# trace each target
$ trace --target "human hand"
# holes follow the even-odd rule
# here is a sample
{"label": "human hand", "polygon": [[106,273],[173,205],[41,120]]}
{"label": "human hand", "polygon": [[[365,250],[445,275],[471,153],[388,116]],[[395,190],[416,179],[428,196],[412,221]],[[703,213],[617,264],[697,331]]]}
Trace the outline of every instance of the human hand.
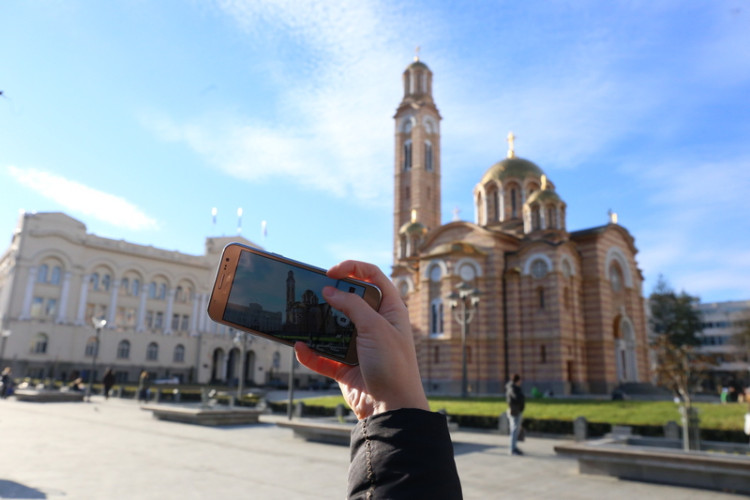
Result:
{"label": "human hand", "polygon": [[302,342],[295,343],[296,354],[300,363],[316,372],[334,379],[338,382],[344,397],[359,419],[400,408],[414,408],[430,410],[421,382],[408,312],[392,282],[375,265],[354,261],[345,261],[329,269],[328,276],[335,279],[352,278],[373,283],[381,289],[383,296],[379,311],[375,311],[360,296],[328,287],[323,288],[323,296],[330,305],[346,314],[357,327],[357,350],[359,365],[351,366],[319,355]]}

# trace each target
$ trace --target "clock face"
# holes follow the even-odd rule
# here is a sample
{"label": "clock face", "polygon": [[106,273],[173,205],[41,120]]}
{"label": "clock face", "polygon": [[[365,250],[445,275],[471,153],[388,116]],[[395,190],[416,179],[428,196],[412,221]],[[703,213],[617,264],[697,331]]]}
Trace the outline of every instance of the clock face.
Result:
{"label": "clock face", "polygon": [[474,268],[470,265],[466,264],[460,268],[459,274],[461,278],[465,281],[470,281],[474,279],[476,275]]}
{"label": "clock face", "polygon": [[531,271],[532,275],[536,278],[541,278],[545,276],[548,271],[548,267],[546,262],[540,259],[536,259],[531,266]]}

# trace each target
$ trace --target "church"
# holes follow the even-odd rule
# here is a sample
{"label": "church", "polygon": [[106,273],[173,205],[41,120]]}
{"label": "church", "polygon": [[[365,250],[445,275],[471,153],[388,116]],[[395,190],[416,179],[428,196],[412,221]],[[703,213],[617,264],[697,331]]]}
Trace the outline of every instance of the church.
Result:
{"label": "church", "polygon": [[514,372],[522,376],[525,389],[558,395],[609,393],[621,385],[650,382],[645,308],[642,293],[643,278],[636,260],[637,249],[633,237],[611,213],[608,225],[571,231],[566,226],[566,202],[540,166],[516,155],[513,134],[509,134],[507,156],[488,168],[474,187],[475,221],[441,222],[441,116],[432,95],[433,72],[418,57],[403,72],[403,98],[395,113],[394,236],[392,278],[409,310],[423,382],[428,393],[474,395],[500,393]]}

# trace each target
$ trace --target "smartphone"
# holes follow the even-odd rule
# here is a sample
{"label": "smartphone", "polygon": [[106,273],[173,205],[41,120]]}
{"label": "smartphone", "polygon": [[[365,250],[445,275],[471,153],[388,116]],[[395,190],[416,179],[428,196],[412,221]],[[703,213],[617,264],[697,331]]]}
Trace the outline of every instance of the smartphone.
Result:
{"label": "smartphone", "polygon": [[251,247],[237,243],[231,243],[224,248],[218,268],[208,307],[208,315],[213,321],[252,333],[268,339],[290,345],[300,340],[322,355],[350,365],[357,365],[356,336],[355,324],[345,315],[327,304],[322,295],[323,286],[331,286],[360,296],[377,311],[382,297],[381,290],[373,284],[353,279],[333,279],[328,277],[325,270]]}

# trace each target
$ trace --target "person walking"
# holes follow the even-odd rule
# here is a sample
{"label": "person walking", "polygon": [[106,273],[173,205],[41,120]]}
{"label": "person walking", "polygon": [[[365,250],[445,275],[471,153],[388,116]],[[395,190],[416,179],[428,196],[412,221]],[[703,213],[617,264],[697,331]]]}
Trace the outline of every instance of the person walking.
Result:
{"label": "person walking", "polygon": [[4,399],[13,394],[13,380],[11,368],[8,366],[3,369],[2,371],[0,387],[0,398]]}
{"label": "person walking", "polygon": [[105,373],[103,378],[104,392],[105,399],[109,399],[109,394],[115,382],[115,376],[111,368],[108,368]]}
{"label": "person walking", "polygon": [[514,374],[511,381],[506,384],[506,398],[508,405],[508,412],[510,427],[510,455],[523,455],[522,451],[518,448],[517,444],[522,427],[523,412],[525,408],[525,398],[521,386],[521,376],[518,374]]}
{"label": "person walking", "polygon": [[138,401],[148,402],[149,384],[148,372],[144,369],[141,373],[139,378],[138,393],[137,395]]}

